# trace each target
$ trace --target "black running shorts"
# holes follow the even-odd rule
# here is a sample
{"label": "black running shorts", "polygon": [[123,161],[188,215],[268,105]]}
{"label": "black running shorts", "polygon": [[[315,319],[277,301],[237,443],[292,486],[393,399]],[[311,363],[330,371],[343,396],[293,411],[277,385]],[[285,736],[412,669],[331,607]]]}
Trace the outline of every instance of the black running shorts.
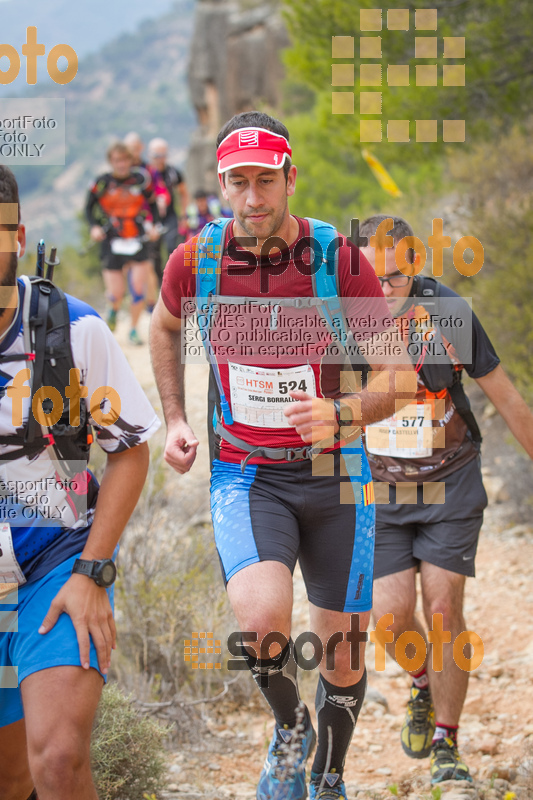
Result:
{"label": "black running shorts", "polygon": [[211,481],[211,504],[216,544],[225,582],[229,581],[239,570],[259,561],[274,560],[285,564],[292,573],[298,558],[307,589],[309,600],[318,607],[345,612],[363,612],[371,609],[374,538],[374,509],[372,485],[369,467],[363,449],[354,449],[349,453],[343,448],[343,457],[348,475],[340,477],[340,458],[337,453],[334,460],[334,476],[313,474],[311,461],[262,465],[248,465],[242,475],[240,465],[214,460]]}
{"label": "black running shorts", "polygon": [[391,485],[389,491],[390,505],[376,505],[376,536],[374,578],[378,578],[417,566],[424,561],[453,572],[471,577],[475,576],[475,559],[479,535],[483,520],[483,511],[487,504],[487,497],[482,481],[479,459],[474,459],[454,473],[445,478],[445,502],[441,504],[424,504],[422,497],[423,487],[419,486],[417,490],[417,504],[395,504],[395,486]]}

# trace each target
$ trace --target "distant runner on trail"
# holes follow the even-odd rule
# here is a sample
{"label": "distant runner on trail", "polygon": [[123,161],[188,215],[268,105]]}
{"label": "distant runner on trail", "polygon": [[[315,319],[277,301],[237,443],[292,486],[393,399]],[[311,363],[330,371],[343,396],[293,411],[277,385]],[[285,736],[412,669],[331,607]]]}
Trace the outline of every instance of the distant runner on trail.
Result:
{"label": "distant runner on trail", "polygon": [[142,156],[144,149],[144,143],[137,132],[131,131],[124,137],[123,141],[132,156],[132,167],[139,168],[147,169],[148,165]]}
{"label": "distant runner on trail", "polygon": [[[212,466],[211,496],[214,533],[228,595],[241,631],[248,631],[242,653],[275,718],[275,729],[257,789],[257,800],[303,800],[307,795],[305,765],[315,746],[315,734],[307,707],[297,711],[300,701],[291,632],[292,573],[298,559],[308,592],[311,626],[316,644],[324,649],[333,635],[334,658],[317,656],[320,672],[316,700],[318,742],[309,789],[311,800],[347,798],[342,769],[365,693],[366,676],[360,643],[369,620],[372,597],[374,513],[371,477],[360,439],[360,424],[380,420],[411,398],[414,375],[370,265],[346,239],[324,222],[291,216],[287,199],[294,194],[297,169],[292,165],[288,131],[282,123],[263,113],[247,112],[234,117],[220,130],[216,146],[221,190],[236,219],[210,223],[200,238],[178,247],[165,267],[161,297],[154,311],[151,330],[152,358],[167,424],[165,459],[181,474],[191,470],[199,443],[186,421],[181,342],[189,336],[186,318],[197,300],[200,320],[212,317],[204,339],[219,392],[216,456]],[[344,312],[350,312],[350,327],[363,355],[391,346],[399,355],[383,363],[371,356],[374,392],[349,384],[338,357],[346,337],[338,331]],[[351,624],[355,625],[353,661],[350,657]],[[207,252],[220,247],[222,255],[209,258]],[[218,282],[212,294],[210,280]]]}
{"label": "distant runner on trail", "polygon": [[[149,455],[147,440],[161,425],[108,327],[90,305],[63,293],[44,277],[17,276],[18,261],[26,249],[25,225],[21,222],[18,189],[14,174],[0,165],[0,394],[0,443],[2,514],[0,529],[0,798],[9,800],[57,800],[98,800],[91,774],[90,745],[92,724],[117,638],[113,618],[113,589],[117,544],[140,495],[148,469]],[[105,464],[100,485],[87,466],[93,434],[104,452]],[[40,404],[32,402],[44,391]],[[53,408],[40,414],[47,404]]]}
{"label": "distant runner on trail", "polygon": [[[98,177],[89,191],[86,204],[86,216],[90,226],[90,235],[93,240],[101,243],[101,256],[106,294],[110,307],[107,319],[110,329],[115,330],[117,314],[124,296],[126,276],[132,298],[130,310],[131,324],[129,339],[132,344],[142,344],[137,332],[137,325],[144,306],[146,286],[151,265],[148,241],[157,241],[159,234],[155,225],[159,220],[153,185],[148,171],[141,168],[132,169],[132,156],[125,144],[116,141],[108,150],[107,157],[112,170]],[[147,204],[154,221],[146,220],[145,204]]]}
{"label": "distant runner on trail", "polygon": [[[451,633],[451,643],[443,646],[443,671],[433,671],[431,655],[411,676],[413,681],[401,738],[403,750],[412,758],[430,757],[431,782],[473,780],[457,749],[457,733],[470,673],[454,661],[452,646],[457,636],[466,630],[463,608],[465,577],[475,575],[475,555],[487,499],[482,480],[480,465],[481,436],[460,381],[463,370],[475,380],[508,424],[516,439],[533,459],[533,415],[504,372],[493,346],[479,321],[457,294],[433,279],[417,275],[421,257],[411,249],[407,260],[413,268],[406,274],[397,267],[396,256],[398,243],[405,237],[413,237],[413,229],[401,218],[378,214],[364,221],[360,227],[360,246],[365,236],[367,244],[360,249],[374,267],[380,254],[386,274],[379,278],[388,304],[416,366],[418,381],[415,412],[395,417],[366,427],[365,444],[377,494],[373,616],[377,620],[392,612],[395,621],[390,625],[395,641],[403,632],[416,631],[426,638],[423,626],[414,614],[416,603],[416,573],[420,572],[423,612],[429,630],[433,629],[433,614],[443,615],[443,630]],[[393,241],[387,248],[368,246],[378,227],[385,219],[390,219],[388,235]],[[411,488],[414,496],[397,501],[396,492]],[[406,429],[412,434],[409,441],[399,444]],[[467,337],[461,333],[468,321]]]}
{"label": "distant runner on trail", "polygon": [[222,216],[228,217],[232,214],[226,209],[222,209],[218,197],[211,195],[204,189],[199,189],[194,194],[194,201],[187,206],[186,213],[186,221],[181,223],[179,229],[185,239],[187,239],[200,233],[206,224],[216,218]]}
{"label": "distant runner on trail", "polygon": [[189,202],[188,192],[184,177],[181,172],[167,163],[168,151],[168,144],[163,138],[155,138],[150,141],[148,148],[149,160],[149,170],[153,181],[156,201],[161,221],[166,230],[159,240],[153,246],[154,269],[160,284],[162,280],[162,245],[165,245],[165,258],[169,257],[183,238],[179,235],[178,228],[179,222],[175,196],[176,190],[179,196],[180,215],[183,220],[185,219],[185,211]]}

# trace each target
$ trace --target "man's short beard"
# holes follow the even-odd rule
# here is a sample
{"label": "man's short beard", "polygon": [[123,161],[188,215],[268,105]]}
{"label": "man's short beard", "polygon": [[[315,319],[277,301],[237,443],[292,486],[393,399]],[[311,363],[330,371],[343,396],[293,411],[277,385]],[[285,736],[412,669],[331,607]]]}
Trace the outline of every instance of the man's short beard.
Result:
{"label": "man's short beard", "polygon": [[[10,256],[8,268],[6,273],[3,279],[0,283],[0,287],[15,287],[17,280],[17,274],[18,258],[16,253],[11,253]],[[6,313],[6,307],[0,306],[0,318]]]}

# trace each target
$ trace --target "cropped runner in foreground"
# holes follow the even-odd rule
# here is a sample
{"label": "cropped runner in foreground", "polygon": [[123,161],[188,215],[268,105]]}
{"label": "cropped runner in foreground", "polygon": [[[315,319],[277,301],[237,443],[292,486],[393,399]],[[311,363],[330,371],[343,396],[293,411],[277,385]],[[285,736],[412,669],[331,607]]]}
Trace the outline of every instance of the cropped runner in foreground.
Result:
{"label": "cropped runner in foreground", "polygon": [[[297,218],[289,214],[288,199],[295,191],[297,168],[292,165],[288,131],[283,124],[261,112],[246,112],[231,119],[219,133],[217,155],[220,187],[236,218],[209,224],[204,236],[178,247],[165,268],[161,298],[154,312],[151,333],[152,359],[168,427],[165,458],[179,473],[187,473],[195,460],[198,442],[186,419],[182,343],[188,343],[188,319],[198,298],[200,324],[219,392],[216,456],[212,466],[211,498],[215,538],[229,597],[241,631],[248,631],[242,653],[273,713],[276,727],[257,789],[258,800],[299,800],[307,796],[305,765],[317,739],[306,707],[297,725],[299,696],[291,633],[292,573],[299,558],[309,598],[311,629],[324,649],[331,637],[328,660],[322,658],[316,700],[318,744],[311,770],[310,798],[346,798],[342,769],[366,689],[363,635],[355,633],[353,653],[346,637],[352,624],[365,632],[372,603],[374,520],[371,477],[360,439],[360,425],[384,418],[414,395],[414,374],[371,267],[352,244],[325,223]],[[394,352],[383,363],[370,357],[374,384],[361,391],[350,385],[351,371],[342,371],[342,318],[348,319],[361,353],[382,348]],[[218,273],[216,251],[220,238],[223,252]],[[329,302],[320,299],[327,285]]]}
{"label": "cropped runner in foreground", "polygon": [[[401,218],[378,215],[361,223],[361,250],[374,267],[381,257],[385,274],[379,278],[389,306],[415,365],[418,379],[416,405],[365,430],[365,443],[377,495],[374,609],[375,620],[392,613],[390,653],[394,656],[396,639],[405,632],[416,631],[427,641],[425,631],[416,616],[416,572],[420,572],[423,613],[429,630],[435,629],[433,614],[442,615],[442,629],[446,632],[442,668],[433,669],[433,650],[412,674],[413,684],[400,740],[405,753],[412,758],[429,757],[432,783],[448,780],[473,780],[457,749],[457,733],[470,672],[454,660],[452,646],[457,636],[467,630],[462,608],[466,576],[474,576],[477,544],[487,500],[480,469],[480,432],[461,384],[462,371],[473,377],[505,420],[517,440],[533,458],[533,415],[504,372],[494,349],[479,320],[457,294],[433,279],[418,274],[421,255],[407,249],[409,270],[399,270],[396,257],[400,240],[414,235],[410,226]],[[370,247],[379,225],[390,219],[383,229],[391,242]]]}
{"label": "cropped runner in foreground", "polygon": [[[138,335],[137,326],[145,304],[145,295],[151,269],[149,242],[156,242],[159,238],[158,226],[159,218],[153,184],[149,172],[141,166],[134,167],[131,153],[123,143],[117,142],[108,148],[107,156],[112,170],[98,177],[88,193],[85,212],[90,226],[90,235],[94,242],[101,242],[101,259],[107,299],[110,306],[107,319],[110,329],[115,330],[117,317],[124,296],[126,279],[132,298],[130,307],[131,325],[128,341],[136,345],[142,344]],[[148,211],[152,216],[152,220],[148,220]]]}
{"label": "cropped runner in foreground", "polygon": [[[21,224],[17,182],[10,170],[0,165],[0,487],[0,795],[3,800],[97,800],[90,767],[90,738],[93,719],[115,644],[112,608],[115,567],[112,559],[121,534],[138,500],[148,468],[148,439],[160,424],[107,326],[90,306],[61,292],[46,279],[17,278],[17,263],[25,248],[25,227]],[[100,487],[87,468],[92,427],[108,458]]]}

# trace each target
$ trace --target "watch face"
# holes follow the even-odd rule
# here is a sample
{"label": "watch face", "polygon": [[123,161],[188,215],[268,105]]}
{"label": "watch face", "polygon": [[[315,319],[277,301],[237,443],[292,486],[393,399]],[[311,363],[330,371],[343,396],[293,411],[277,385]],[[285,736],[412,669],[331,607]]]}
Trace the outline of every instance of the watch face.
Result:
{"label": "watch face", "polygon": [[107,562],[102,568],[100,574],[100,579],[104,585],[111,585],[114,581],[116,573],[116,570],[113,562]]}

